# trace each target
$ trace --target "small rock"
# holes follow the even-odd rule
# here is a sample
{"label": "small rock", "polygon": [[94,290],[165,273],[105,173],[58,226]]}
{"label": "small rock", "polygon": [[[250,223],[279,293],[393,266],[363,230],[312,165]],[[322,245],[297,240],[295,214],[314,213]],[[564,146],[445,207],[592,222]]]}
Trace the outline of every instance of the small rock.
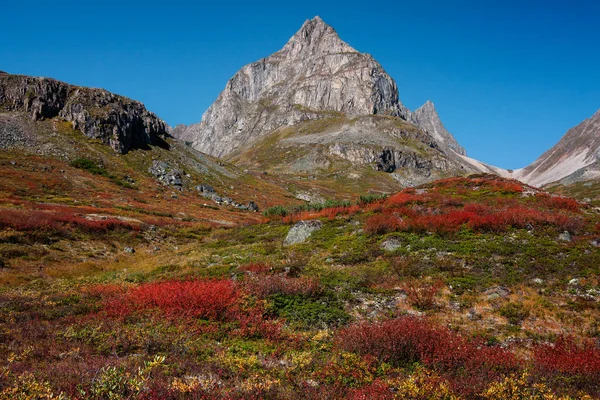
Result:
{"label": "small rock", "polygon": [[488,297],[488,299],[492,300],[494,299],[507,297],[510,293],[510,291],[507,287],[498,286],[488,289],[485,293]]}
{"label": "small rock", "polygon": [[313,232],[322,228],[322,223],[318,220],[308,220],[304,221],[301,221],[295,224],[289,231],[284,241],[284,246],[289,246],[291,245],[305,242],[311,235]]}
{"label": "small rock", "polygon": [[401,243],[396,239],[391,238],[393,239],[388,239],[383,242],[380,247],[384,250],[390,252],[392,252],[396,250],[401,247]]}
{"label": "small rock", "polygon": [[135,253],[135,249],[131,247],[126,247],[125,246],[124,251],[127,253],[131,254]]}
{"label": "small rock", "polygon": [[250,201],[247,207],[250,211],[257,212],[259,211],[259,208],[254,201]]}
{"label": "small rock", "polygon": [[196,190],[201,193],[215,193],[215,191],[213,187],[207,184],[204,184],[203,182],[203,184],[196,186]]}
{"label": "small rock", "polygon": [[590,244],[595,247],[600,247],[600,239],[597,239],[590,241]]}
{"label": "small rock", "polygon": [[544,280],[540,278],[534,278],[533,280],[532,278],[532,283],[539,285],[542,285],[544,282]]}
{"label": "small rock", "polygon": [[580,280],[578,279],[580,278],[574,278],[572,279],[567,283],[572,286],[577,285],[578,285]]}
{"label": "small rock", "polygon": [[573,238],[572,239],[572,235],[567,231],[565,231],[559,235],[558,240],[569,242],[571,242]]}

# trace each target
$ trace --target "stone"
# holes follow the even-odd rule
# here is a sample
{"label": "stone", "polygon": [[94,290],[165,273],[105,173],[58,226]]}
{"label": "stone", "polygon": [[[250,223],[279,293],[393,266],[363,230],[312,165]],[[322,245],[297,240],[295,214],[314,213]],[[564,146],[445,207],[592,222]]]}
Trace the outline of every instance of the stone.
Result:
{"label": "stone", "polygon": [[502,286],[498,286],[489,289],[485,291],[485,293],[488,297],[489,301],[490,300],[507,297],[510,293],[510,290],[507,288]]}
{"label": "stone", "polygon": [[401,243],[396,239],[391,238],[393,239],[388,239],[384,241],[381,245],[381,248],[386,251],[391,252],[392,252],[396,250],[401,247]]}
{"label": "stone", "polygon": [[565,231],[559,235],[558,240],[562,241],[571,242],[573,238],[571,234],[567,231]]}
{"label": "stone", "polygon": [[250,211],[257,212],[259,211],[259,208],[254,201],[250,201],[247,207]]}
{"label": "stone", "polygon": [[196,186],[196,190],[201,193],[215,193],[215,191],[213,187],[207,184],[203,183],[203,184]]}
{"label": "stone", "polygon": [[293,226],[289,231],[284,241],[284,246],[288,246],[305,242],[309,238],[313,232],[318,230],[322,228],[322,222],[318,220],[307,220],[303,221],[300,221]]}
{"label": "stone", "polygon": [[110,147],[116,152],[123,154],[134,148],[144,148],[151,144],[164,145],[164,139],[168,136],[166,124],[154,114],[146,110],[142,103],[112,93],[102,89],[86,88],[72,85],[52,79],[6,74],[0,74],[0,109],[28,113],[33,121],[58,117],[70,122],[74,129],[81,131],[87,137],[99,140]]}
{"label": "stone", "polygon": [[135,253],[135,249],[131,247],[126,247],[125,246],[124,251],[127,253],[131,254]]}

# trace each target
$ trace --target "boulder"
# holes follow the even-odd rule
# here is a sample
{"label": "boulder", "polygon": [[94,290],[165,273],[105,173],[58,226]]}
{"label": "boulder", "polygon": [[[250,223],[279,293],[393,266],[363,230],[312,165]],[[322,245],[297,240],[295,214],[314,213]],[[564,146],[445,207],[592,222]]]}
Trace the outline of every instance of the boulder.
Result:
{"label": "boulder", "polygon": [[309,238],[313,232],[318,230],[322,228],[322,222],[318,220],[308,220],[304,221],[301,221],[295,224],[289,231],[284,241],[284,246],[288,246],[305,242]]}

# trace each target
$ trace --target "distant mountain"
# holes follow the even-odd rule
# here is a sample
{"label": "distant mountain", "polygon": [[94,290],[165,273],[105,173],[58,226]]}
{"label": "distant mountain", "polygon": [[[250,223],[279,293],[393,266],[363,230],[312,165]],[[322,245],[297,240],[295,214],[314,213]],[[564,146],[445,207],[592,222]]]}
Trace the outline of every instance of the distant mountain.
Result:
{"label": "distant mountain", "polygon": [[[421,183],[442,177],[477,172],[497,172],[495,168],[465,157],[465,151],[444,127],[433,104],[428,102],[413,113],[399,101],[397,85],[373,57],[359,52],[340,39],[336,31],[317,16],[307,21],[282,49],[268,57],[245,66],[230,79],[224,90],[205,113],[200,123],[172,130],[172,134],[200,151],[230,160],[242,166],[279,174],[317,174],[347,178],[351,180],[368,179],[364,167],[390,173],[390,180],[402,186]],[[391,187],[388,181],[380,187]]]}
{"label": "distant mountain", "polygon": [[512,177],[534,186],[541,186],[554,182],[561,181],[565,184],[570,184],[600,178],[600,109],[595,114],[567,132],[557,144],[543,154],[534,162],[525,168],[514,171]]}
{"label": "distant mountain", "polygon": [[426,130],[437,142],[446,146],[461,155],[465,156],[466,152],[464,148],[460,146],[450,132],[448,132],[441,121],[433,102],[427,101],[424,105],[414,111],[410,116],[410,121],[414,123],[418,126]]}

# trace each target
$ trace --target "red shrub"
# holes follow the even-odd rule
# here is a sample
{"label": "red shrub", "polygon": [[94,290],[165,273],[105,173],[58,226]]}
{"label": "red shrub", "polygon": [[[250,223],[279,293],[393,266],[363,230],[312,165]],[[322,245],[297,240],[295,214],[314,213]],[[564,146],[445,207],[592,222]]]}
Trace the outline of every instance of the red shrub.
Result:
{"label": "red shrub", "polygon": [[560,376],[567,377],[571,382],[575,383],[575,387],[579,389],[594,389],[596,394],[600,394],[600,389],[597,385],[600,380],[600,349],[593,341],[588,341],[578,344],[570,337],[561,337],[553,344],[549,344],[539,345],[534,348],[533,356],[534,360],[534,367],[537,373],[548,379],[553,380],[561,381]]}
{"label": "red shrub", "polygon": [[254,274],[260,275],[267,274],[273,269],[271,265],[265,263],[259,262],[250,262],[252,263],[245,264],[240,266],[239,268],[240,270]]}
{"label": "red shrub", "polygon": [[71,212],[51,212],[35,210],[23,210],[3,209],[0,213],[0,228],[11,228],[16,230],[29,231],[67,231],[72,228],[77,228],[92,233],[104,233],[110,231],[119,229],[130,230],[140,230],[139,226],[128,223],[115,218],[111,218],[100,220],[95,220],[87,219],[80,215],[75,214]]}
{"label": "red shrub", "polygon": [[113,315],[122,316],[138,311],[153,310],[158,310],[166,316],[171,318],[180,317],[195,317],[211,319],[223,319],[232,306],[236,304],[239,298],[238,292],[230,280],[192,280],[188,281],[167,281],[144,284],[130,289],[123,297],[108,301],[105,308],[108,313]]}
{"label": "red shrub", "polygon": [[335,219],[338,215],[353,215],[361,211],[361,207],[357,205],[352,206],[344,207],[335,207],[325,208],[319,211],[302,211],[290,214],[282,219],[283,223],[294,223],[303,220],[323,218],[327,218],[331,220]]}
{"label": "red shrub", "polygon": [[390,196],[386,198],[384,202],[386,206],[390,206],[397,207],[404,206],[412,202],[415,202],[421,200],[421,197],[403,192],[401,192]]}
{"label": "red shrub", "polygon": [[426,320],[413,317],[405,317],[376,323],[364,322],[348,326],[337,333],[336,344],[345,350],[375,357],[380,360],[398,365],[406,365],[417,361],[446,375],[454,388],[464,394],[477,394],[492,381],[498,379],[508,373],[518,370],[519,364],[512,353],[499,347],[487,347],[480,342],[468,340],[444,327],[434,325]]}
{"label": "red shrub", "polygon": [[402,287],[406,294],[408,300],[411,305],[422,310],[428,310],[434,308],[435,304],[435,300],[440,291],[443,286],[443,282],[437,281],[432,284],[422,284],[422,282],[418,280],[412,280],[403,284]]}
{"label": "red shrub", "polygon": [[349,392],[346,398],[352,400],[391,400],[395,398],[394,393],[391,389],[389,385],[379,380],[376,380],[371,384],[363,387],[359,389],[354,389]]}
{"label": "red shrub", "polygon": [[582,205],[576,200],[571,198],[556,196],[552,196],[548,194],[544,193],[539,193],[535,195],[536,201],[540,204],[548,208],[555,210],[565,210],[573,212],[580,212]]}
{"label": "red shrub", "polygon": [[376,214],[368,218],[365,224],[365,231],[370,234],[382,234],[395,231],[399,229],[402,225],[401,221],[397,218],[393,216],[389,215]]}

